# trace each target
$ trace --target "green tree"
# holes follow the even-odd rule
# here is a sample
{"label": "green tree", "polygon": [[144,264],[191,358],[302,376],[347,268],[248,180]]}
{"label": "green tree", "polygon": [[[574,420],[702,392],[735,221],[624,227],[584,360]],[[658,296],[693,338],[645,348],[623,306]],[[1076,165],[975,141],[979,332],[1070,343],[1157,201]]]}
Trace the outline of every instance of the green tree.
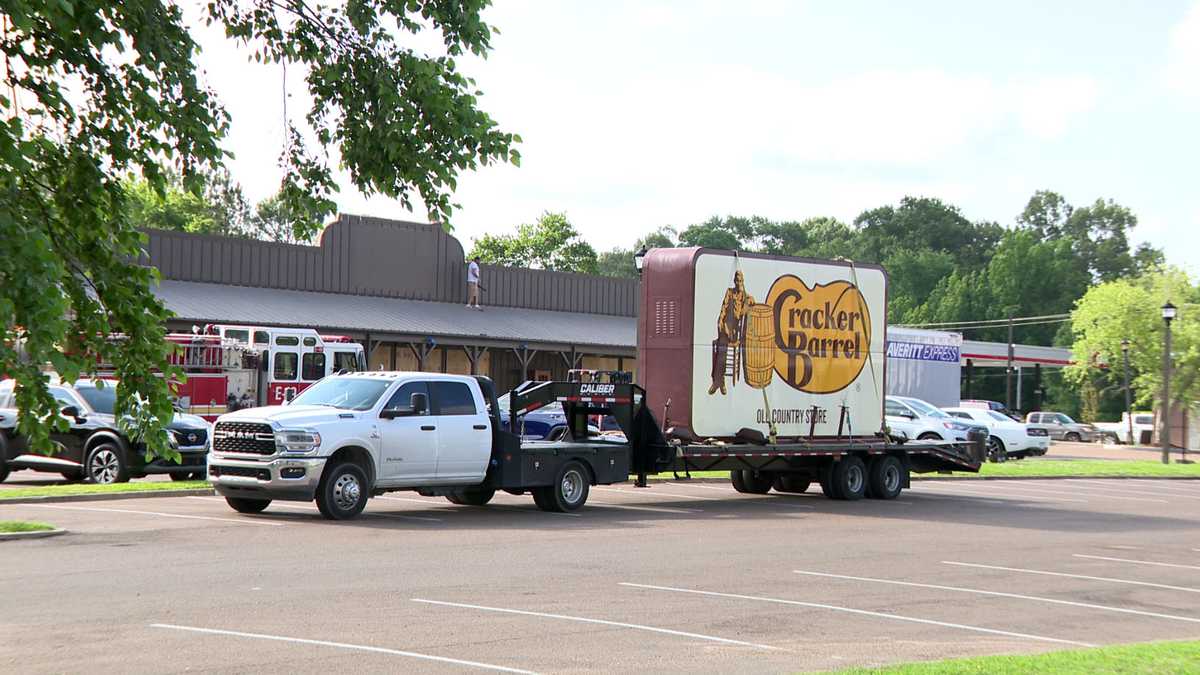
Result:
{"label": "green tree", "polygon": [[898,206],[885,206],[863,212],[854,222],[862,237],[862,253],[868,261],[880,262],[897,248],[918,249],[922,248],[950,254],[959,266],[970,268],[980,267],[988,260],[1003,234],[1004,228],[994,223],[973,223],[964,217],[958,208],[933,198],[905,197]]}
{"label": "green tree", "polygon": [[1098,199],[1091,205],[1077,208],[1070,205],[1062,196],[1050,191],[1037,191],[1017,219],[1020,224],[1031,228],[1046,241],[1062,239],[1071,242],[1074,260],[1097,281],[1104,282],[1139,274],[1161,266],[1165,262],[1161,252],[1145,244],[1131,251],[1128,234],[1137,224],[1138,220],[1131,210],[1110,200]]}
{"label": "green tree", "polygon": [[139,229],[156,229],[225,236],[245,236],[251,215],[250,209],[240,187],[224,168],[198,175],[199,181],[190,188],[184,185],[180,175],[168,168],[164,173],[166,184],[162,193],[144,179],[130,177],[123,182],[128,197],[126,216],[128,224]]}
{"label": "green tree", "polygon": [[1163,345],[1164,339],[1160,307],[1169,300],[1180,308],[1172,327],[1173,346],[1172,403],[1190,403],[1200,398],[1200,289],[1193,285],[1185,272],[1172,267],[1133,278],[1102,283],[1088,290],[1072,314],[1072,323],[1075,339],[1072,349],[1076,365],[1068,369],[1067,376],[1075,383],[1080,384],[1100,365],[1117,371],[1123,364],[1121,341],[1130,340],[1131,383],[1139,406],[1153,406],[1161,394]]}
{"label": "green tree", "polygon": [[297,216],[291,212],[292,207],[281,193],[258,202],[252,215],[246,219],[244,231],[246,235],[259,239],[284,243],[301,244],[311,243],[318,233],[313,230],[298,231],[292,224],[298,221],[310,222],[320,218],[315,214]]}
{"label": "green tree", "polygon": [[748,218],[733,216],[723,218],[714,216],[704,222],[688,226],[678,234],[678,245],[684,247],[701,247],[731,250],[752,250],[754,240],[759,224],[764,220],[757,217]]}
{"label": "green tree", "polygon": [[[162,421],[173,415],[166,379],[153,371],[171,374],[162,330],[168,314],[150,291],[157,273],[138,264],[145,240],[128,217],[132,199],[124,177],[137,174],[164,200],[171,185],[160,167],[173,166],[187,189],[196,193],[203,173],[220,166],[228,117],[213,94],[198,81],[194,59],[197,50],[178,4],[157,0],[8,0],[1,11],[5,27],[0,39],[5,64],[0,102],[8,113],[0,128],[0,238],[7,248],[0,262],[0,371],[15,378],[21,429],[38,450],[50,450],[46,419],[63,428],[41,370],[47,362],[68,381],[96,369],[97,357],[113,364],[120,380],[116,405],[154,453],[171,455]],[[207,22],[221,25],[232,41],[248,46],[255,59],[297,65],[304,71],[312,105],[305,118],[287,124],[281,192],[292,216],[332,213],[335,185],[326,159],[334,148],[356,189],[397,199],[407,206],[418,195],[434,220],[448,223],[457,174],[483,163],[518,160],[515,136],[504,132],[477,106],[479,91],[456,68],[456,58],[467,52],[482,56],[489,50],[492,30],[479,16],[485,0],[418,0],[406,3],[338,2],[315,0],[211,0],[203,4]],[[444,53],[428,55],[409,46],[414,35],[437,33]],[[299,236],[316,228],[316,222],[293,222]],[[305,126],[318,147],[307,148]]]}
{"label": "green tree", "polygon": [[769,254],[832,259],[839,258],[862,259],[860,237],[858,232],[835,218],[825,217],[816,217],[800,221],[764,221],[759,224],[756,233],[761,252]]}
{"label": "green tree", "polygon": [[527,267],[559,271],[595,274],[598,269],[597,255],[593,247],[585,241],[563,213],[544,212],[535,223],[518,225],[515,235],[496,235],[488,234],[475,241],[469,257],[473,258],[477,256],[485,263],[515,267]]}

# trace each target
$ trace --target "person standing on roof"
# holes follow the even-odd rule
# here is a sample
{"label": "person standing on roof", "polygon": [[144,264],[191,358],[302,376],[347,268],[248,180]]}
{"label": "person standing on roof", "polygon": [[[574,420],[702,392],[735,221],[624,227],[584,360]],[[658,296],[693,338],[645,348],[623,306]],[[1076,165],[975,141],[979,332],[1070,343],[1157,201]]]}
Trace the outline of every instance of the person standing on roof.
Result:
{"label": "person standing on roof", "polygon": [[468,298],[466,307],[481,310],[483,308],[479,305],[480,277],[479,257],[475,256],[468,265],[467,274]]}

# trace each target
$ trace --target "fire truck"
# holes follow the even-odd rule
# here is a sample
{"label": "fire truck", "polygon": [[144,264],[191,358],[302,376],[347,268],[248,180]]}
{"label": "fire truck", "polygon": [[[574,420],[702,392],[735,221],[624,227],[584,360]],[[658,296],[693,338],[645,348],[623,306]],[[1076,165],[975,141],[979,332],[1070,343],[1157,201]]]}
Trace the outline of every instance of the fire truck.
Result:
{"label": "fire truck", "polygon": [[312,328],[282,328],[215,324],[194,328],[191,333],[170,333],[166,339],[179,346],[169,360],[187,374],[186,382],[172,384],[180,410],[214,421],[221,414],[245,408],[286,403],[313,383],[331,374],[367,370],[363,347],[346,336],[320,334]]}

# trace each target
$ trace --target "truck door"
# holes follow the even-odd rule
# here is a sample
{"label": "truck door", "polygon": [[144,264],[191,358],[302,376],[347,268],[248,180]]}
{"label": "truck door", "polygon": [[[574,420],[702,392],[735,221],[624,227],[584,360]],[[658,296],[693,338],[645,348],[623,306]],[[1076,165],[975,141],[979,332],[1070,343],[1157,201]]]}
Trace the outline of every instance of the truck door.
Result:
{"label": "truck door", "polygon": [[431,481],[435,476],[439,444],[437,419],[427,410],[424,414],[412,415],[411,401],[413,393],[423,393],[429,398],[428,382],[422,381],[410,381],[402,384],[395,392],[383,408],[403,413],[390,419],[381,417],[378,421],[382,446],[380,475],[383,480],[402,482],[416,482]]}
{"label": "truck door", "polygon": [[332,352],[333,356],[332,373],[336,373],[341,371],[352,372],[360,371],[358,356],[357,352],[351,350],[333,349]]}
{"label": "truck door", "polygon": [[486,405],[475,389],[462,382],[450,381],[434,381],[430,383],[432,390],[432,402],[438,423],[439,449],[437,467],[438,481],[479,482],[484,478],[491,455],[491,439],[490,422],[486,410]]}
{"label": "truck door", "polygon": [[279,335],[274,337],[274,344],[270,353],[270,380],[267,395],[267,405],[280,405],[285,403],[298,392],[299,376],[300,347],[298,337],[289,335]]}

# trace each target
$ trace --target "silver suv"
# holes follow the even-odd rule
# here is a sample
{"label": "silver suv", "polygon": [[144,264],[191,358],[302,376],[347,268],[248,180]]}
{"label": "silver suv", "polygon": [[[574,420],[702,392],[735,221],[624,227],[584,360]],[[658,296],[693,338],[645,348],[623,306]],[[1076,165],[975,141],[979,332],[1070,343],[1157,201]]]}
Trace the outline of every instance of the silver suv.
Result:
{"label": "silver suv", "polygon": [[1052,439],[1073,442],[1093,442],[1100,436],[1098,431],[1093,425],[1077,422],[1065,414],[1057,412],[1043,412],[1029,413],[1026,417],[1026,423],[1046,429]]}

